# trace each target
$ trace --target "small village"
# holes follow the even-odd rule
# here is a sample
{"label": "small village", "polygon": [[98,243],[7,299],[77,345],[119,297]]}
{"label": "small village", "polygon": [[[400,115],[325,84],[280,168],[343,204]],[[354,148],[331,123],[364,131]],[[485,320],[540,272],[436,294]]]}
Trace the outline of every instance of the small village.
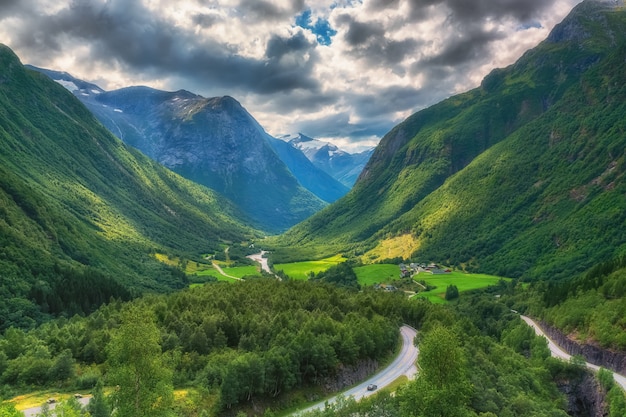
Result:
{"label": "small village", "polygon": [[[450,268],[446,268],[434,263],[412,263],[407,264],[401,262],[398,266],[400,270],[399,275],[400,279],[404,281],[398,285],[386,284],[375,284],[374,288],[379,290],[390,291],[406,290],[415,291],[429,290],[427,285],[424,281],[425,276],[418,279],[418,274],[428,274],[435,275],[448,274],[452,272]],[[406,284],[408,280],[410,284]]]}
{"label": "small village", "polygon": [[405,263],[399,264],[401,278],[411,278],[418,274],[422,273],[437,274],[446,274],[451,273],[451,269],[442,267],[434,263],[427,264],[423,263],[420,264],[416,263],[411,263],[407,266]]}

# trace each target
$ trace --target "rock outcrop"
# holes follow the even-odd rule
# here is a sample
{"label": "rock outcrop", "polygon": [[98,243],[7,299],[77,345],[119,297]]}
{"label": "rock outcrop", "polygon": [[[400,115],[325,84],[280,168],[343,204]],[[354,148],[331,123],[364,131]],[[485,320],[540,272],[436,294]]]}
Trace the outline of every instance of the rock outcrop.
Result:
{"label": "rock outcrop", "polygon": [[582,344],[570,338],[558,329],[542,321],[541,326],[545,333],[549,337],[558,345],[570,355],[580,355],[584,357],[587,362],[597,365],[621,374],[626,374],[626,353],[608,350],[595,345],[587,344]]}

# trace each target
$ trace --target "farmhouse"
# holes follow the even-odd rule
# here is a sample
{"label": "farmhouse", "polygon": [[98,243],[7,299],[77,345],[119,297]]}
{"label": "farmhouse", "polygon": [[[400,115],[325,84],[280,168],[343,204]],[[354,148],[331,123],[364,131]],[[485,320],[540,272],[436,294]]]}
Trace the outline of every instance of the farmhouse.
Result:
{"label": "farmhouse", "polygon": [[444,274],[451,273],[451,269],[442,267],[435,263],[431,263],[427,265],[424,263],[420,264],[416,263],[410,263],[408,268],[404,263],[399,264],[401,278],[408,278],[420,273],[440,274]]}

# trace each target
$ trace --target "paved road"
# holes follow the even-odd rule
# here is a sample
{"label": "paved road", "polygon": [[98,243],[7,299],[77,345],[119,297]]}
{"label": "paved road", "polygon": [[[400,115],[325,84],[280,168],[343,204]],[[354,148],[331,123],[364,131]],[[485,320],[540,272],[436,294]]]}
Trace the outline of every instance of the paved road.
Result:
{"label": "paved road", "polygon": [[[534,329],[536,334],[546,338],[548,342],[548,346],[553,356],[567,361],[571,360],[571,356],[563,350],[550,339],[543,331],[537,323],[528,317],[521,315],[520,317],[529,325]],[[622,375],[613,372],[614,379],[622,388],[622,389],[626,391],[626,377]],[[585,362],[586,367],[594,371],[598,371],[600,367],[591,363]]]}
{"label": "paved road", "polygon": [[[410,379],[414,377],[417,373],[416,361],[420,350],[414,345],[413,341],[416,335],[416,330],[406,325],[400,328],[403,341],[401,351],[394,361],[385,369],[362,383],[342,393],[343,398],[354,397],[354,399],[359,400],[375,393],[377,391],[368,391],[366,387],[370,384],[376,384],[379,390],[390,384],[401,376],[405,375]],[[326,403],[331,404],[335,402],[338,396],[336,396],[314,405],[306,409],[293,414],[295,416],[315,410],[320,410],[324,409]]]}

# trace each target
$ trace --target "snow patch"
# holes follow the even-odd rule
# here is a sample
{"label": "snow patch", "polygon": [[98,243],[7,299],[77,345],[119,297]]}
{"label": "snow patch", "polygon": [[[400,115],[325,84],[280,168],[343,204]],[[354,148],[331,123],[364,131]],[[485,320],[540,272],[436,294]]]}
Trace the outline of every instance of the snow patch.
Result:
{"label": "snow patch", "polygon": [[94,94],[101,94],[101,92],[97,90],[93,89],[90,91]]}
{"label": "snow patch", "polygon": [[117,108],[113,110],[115,111],[113,112],[123,113],[123,110]]}
{"label": "snow patch", "polygon": [[76,86],[76,84],[70,81],[64,80],[54,80],[58,83],[64,87],[68,90],[72,92],[78,90],[80,89]]}

